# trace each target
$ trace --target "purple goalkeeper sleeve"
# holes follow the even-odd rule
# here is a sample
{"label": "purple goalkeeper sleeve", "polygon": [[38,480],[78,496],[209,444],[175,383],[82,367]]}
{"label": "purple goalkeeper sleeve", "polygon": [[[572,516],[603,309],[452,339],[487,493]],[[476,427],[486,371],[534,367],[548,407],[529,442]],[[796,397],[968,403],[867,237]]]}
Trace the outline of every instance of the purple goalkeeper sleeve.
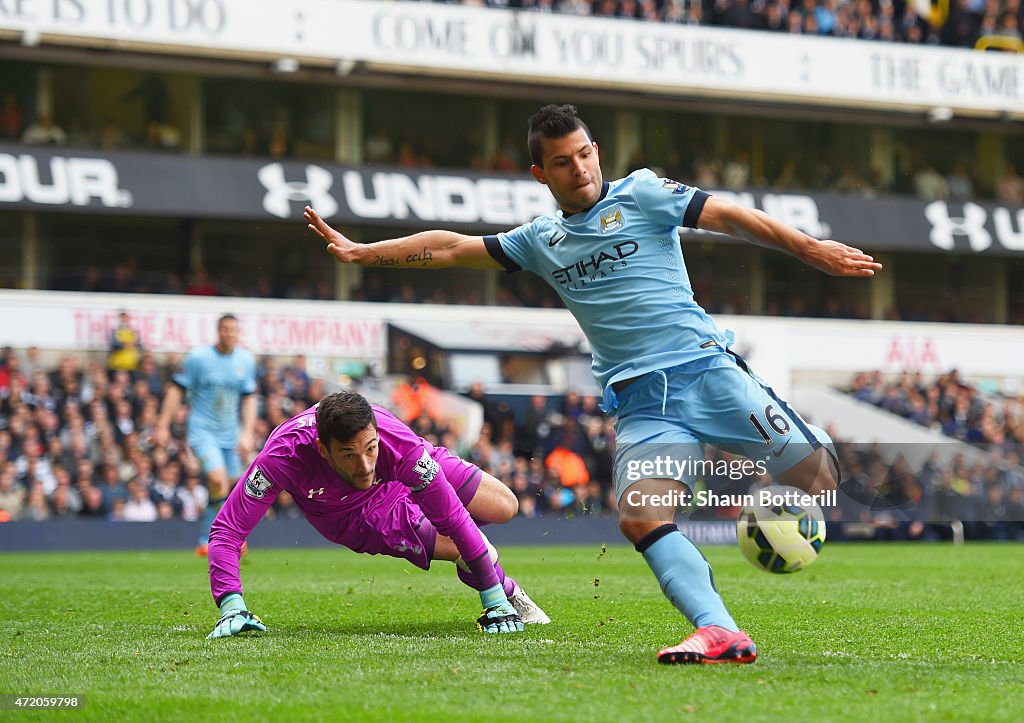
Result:
{"label": "purple goalkeeper sleeve", "polygon": [[[257,465],[253,464],[242,479],[234,487],[212,523],[209,542],[208,557],[211,591],[217,605],[229,593],[242,593],[242,586],[239,574],[239,564],[242,546],[248,536],[265,515],[281,489],[272,485]],[[245,490],[259,489],[259,497]]]}
{"label": "purple goalkeeper sleeve", "polygon": [[485,590],[501,584],[494,566],[490,558],[488,548],[480,531],[435,460],[425,450],[413,467],[416,476],[400,480],[412,490],[412,498],[439,533],[448,537],[453,541],[462,558],[472,573],[479,590]]}

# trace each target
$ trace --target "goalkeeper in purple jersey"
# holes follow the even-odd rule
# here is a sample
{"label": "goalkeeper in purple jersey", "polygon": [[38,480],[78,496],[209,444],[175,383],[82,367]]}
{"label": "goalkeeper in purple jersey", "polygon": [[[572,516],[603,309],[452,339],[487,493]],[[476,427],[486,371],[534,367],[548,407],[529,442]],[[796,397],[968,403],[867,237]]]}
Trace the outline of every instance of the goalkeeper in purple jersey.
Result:
{"label": "goalkeeper in purple jersey", "polygon": [[549,619],[497,562],[497,553],[475,523],[502,523],[516,514],[518,503],[513,493],[497,479],[442,448],[431,445],[385,409],[371,405],[358,393],[343,391],[328,396],[275,429],[243,478],[245,483],[236,486],[212,524],[209,547],[209,568],[212,593],[222,615],[208,639],[267,628],[245,606],[238,570],[242,544],[282,491],[288,492],[311,525],[327,539],[357,552],[403,558],[426,570],[433,559],[456,562],[459,579],[479,592],[484,610],[476,624],[485,633],[510,633],[523,631],[523,623],[549,623]]}

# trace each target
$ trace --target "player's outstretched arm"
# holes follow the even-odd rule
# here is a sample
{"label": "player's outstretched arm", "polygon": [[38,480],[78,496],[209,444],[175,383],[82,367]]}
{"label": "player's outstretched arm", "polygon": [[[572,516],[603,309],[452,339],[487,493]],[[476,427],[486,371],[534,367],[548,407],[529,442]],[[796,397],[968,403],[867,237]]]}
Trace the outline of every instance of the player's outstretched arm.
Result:
{"label": "player's outstretched arm", "polygon": [[699,228],[729,235],[756,244],[777,248],[797,257],[807,264],[825,273],[836,276],[867,277],[882,269],[882,265],[860,250],[837,241],[816,239],[758,210],[753,210],[710,196],[706,201],[698,221]]}
{"label": "player's outstretched arm", "polygon": [[244,600],[239,593],[231,593],[222,599],[220,605],[221,616],[212,632],[207,636],[206,640],[237,635],[244,632],[253,631],[265,632],[267,628],[257,616],[247,610]]}
{"label": "player's outstretched arm", "polygon": [[308,223],[308,230],[321,238],[327,245],[327,251],[341,262],[367,266],[406,268],[442,268],[454,266],[487,269],[501,269],[501,265],[488,254],[482,236],[468,236],[445,230],[426,231],[410,236],[367,244],[357,244],[326,223],[313,208],[306,206],[304,217]]}

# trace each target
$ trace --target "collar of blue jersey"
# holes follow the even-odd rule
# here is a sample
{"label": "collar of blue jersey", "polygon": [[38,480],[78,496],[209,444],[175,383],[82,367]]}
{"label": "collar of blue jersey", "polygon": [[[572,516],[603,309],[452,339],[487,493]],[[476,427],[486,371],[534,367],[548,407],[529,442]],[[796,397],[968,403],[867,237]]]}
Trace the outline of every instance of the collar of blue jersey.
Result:
{"label": "collar of blue jersey", "polygon": [[594,205],[587,209],[567,216],[559,209],[558,213],[564,220],[575,220],[583,218],[595,206],[607,196],[611,182],[603,181],[602,190],[598,200],[596,201]]}

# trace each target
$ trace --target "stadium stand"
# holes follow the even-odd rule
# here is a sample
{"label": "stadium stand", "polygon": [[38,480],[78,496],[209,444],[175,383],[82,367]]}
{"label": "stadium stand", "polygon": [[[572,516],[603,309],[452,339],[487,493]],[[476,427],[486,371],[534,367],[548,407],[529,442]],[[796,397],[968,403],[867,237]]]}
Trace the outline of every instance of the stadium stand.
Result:
{"label": "stadium stand", "polygon": [[[254,33],[241,54],[203,45],[185,51],[135,27],[127,41],[74,28],[44,29],[45,43],[5,16],[0,34],[0,244],[23,251],[0,256],[0,288],[167,295],[168,304],[181,297],[222,297],[402,304],[558,308],[561,302],[542,280],[516,275],[337,269],[301,237],[300,207],[315,198],[337,204],[340,223],[362,240],[429,227],[445,218],[421,189],[441,177],[464,188],[533,182],[522,138],[526,117],[548,100],[576,101],[600,144],[607,178],[644,166],[785,217],[811,233],[856,242],[886,262],[886,273],[864,285],[817,277],[781,256],[699,235],[682,237],[696,298],[714,313],[756,317],[898,320],[910,322],[1024,323],[1024,272],[1020,264],[1024,143],[1013,73],[984,75],[974,52],[949,48],[1020,49],[1020,0],[909,2],[901,0],[479,0],[431,8],[453,28],[471,22],[463,4],[494,7],[492,31],[548,25],[572,15],[583,43],[551,55],[523,46],[544,62],[496,79],[482,65],[456,66],[458,35],[432,34],[436,26],[416,24],[416,5],[403,6],[410,40],[431,39],[430,48],[388,48],[388,64],[371,57],[338,58],[336,43],[322,57],[308,38],[292,49],[304,59],[292,65]],[[192,518],[204,500],[185,444],[162,450],[147,441],[155,400],[178,358],[175,352],[142,353],[137,368],[111,372],[85,344],[55,366],[43,364],[24,346],[8,353],[0,370],[0,497],[13,517],[67,515]],[[615,434],[590,397],[572,399],[562,388],[526,403],[489,390],[476,395],[486,422],[479,440],[451,442],[453,432],[439,416],[417,415],[411,420],[420,432],[456,448],[505,479],[520,497],[522,514],[614,514],[608,493]],[[1020,402],[946,380],[907,384],[870,375],[854,383],[853,394],[925,426],[939,425],[963,442],[1020,442]],[[293,358],[309,349],[299,346],[261,362],[260,434],[318,397],[321,380]],[[765,83],[743,86],[763,46],[780,35],[807,50],[807,66],[787,67],[778,79],[809,84],[818,94],[773,95]],[[633,41],[631,17],[668,44],[634,75],[587,53]],[[915,472],[916,497],[927,498],[949,470],[965,499],[983,497],[992,489],[986,467]],[[856,50],[867,72],[864,86],[831,100],[834,55]],[[87,195],[62,171],[82,163],[117,185]],[[463,230],[486,234],[526,219],[490,221],[462,207]],[[404,208],[373,211],[377,182],[387,197],[412,197]],[[380,362],[392,373],[409,373],[391,340]],[[351,19],[389,11],[393,3],[354,4]],[[365,192],[361,214],[342,205],[360,182]],[[1020,486],[1006,470],[1000,489],[1010,499]],[[559,58],[570,65],[566,75],[548,75]],[[335,370],[363,359],[329,359]],[[670,84],[656,85],[657,71],[667,69]],[[713,87],[686,84],[707,74]],[[558,478],[553,469],[573,470],[572,480]],[[916,52],[905,66],[893,58]]]}
{"label": "stadium stand", "polygon": [[[196,520],[207,502],[197,463],[184,439],[185,408],[174,423],[172,441],[166,448],[154,444],[158,399],[178,359],[161,364],[144,352],[137,371],[112,370],[77,354],[64,355],[55,368],[46,368],[8,348],[0,368],[0,512],[5,520],[38,521],[61,517],[119,521]],[[891,438],[889,428],[870,419],[871,432],[856,429],[856,416],[839,407],[843,423],[830,429],[838,445],[855,490],[878,490],[886,499],[882,509],[866,507],[857,496],[829,512],[834,520],[860,523],[874,535],[933,539],[948,533],[936,520],[968,519],[970,536],[1012,540],[1024,535],[1023,469],[1014,446],[996,455],[997,445],[987,445],[985,451],[935,443],[933,437],[920,442],[902,435],[900,454],[876,444]],[[484,421],[478,441],[463,449],[450,423],[429,413],[430,406],[395,404],[415,430],[431,442],[449,447],[505,482],[517,495],[522,516],[614,515],[616,507],[610,481],[615,442],[611,420],[597,409],[597,399],[572,393],[557,397],[535,396],[518,416],[502,397],[475,390],[467,395],[483,407]],[[271,356],[260,361],[257,435],[260,448],[274,427],[324,394],[324,381],[308,376],[301,354],[282,366]],[[710,476],[700,482],[720,494],[740,494],[765,481],[758,477],[718,478]],[[859,375],[853,385],[867,401],[896,398],[891,391],[912,388],[907,379],[875,388],[864,382],[877,375]],[[799,390],[794,398],[816,414],[836,414],[836,405],[821,407]],[[697,510],[693,519],[727,519],[736,509]],[[928,389],[967,388],[953,373],[937,380]],[[285,494],[272,513],[291,518],[299,514]],[[709,449],[709,460],[722,459],[722,453]],[[923,452],[916,460],[906,444]]]}
{"label": "stadium stand", "polygon": [[501,8],[520,8],[527,11],[546,12],[670,23],[714,26],[820,36],[921,44],[940,44],[963,47],[995,48],[1020,52],[1022,11],[1020,0],[963,0],[953,3],[912,2],[908,0],[805,0],[801,3],[785,0],[578,0],[464,0],[460,4]]}
{"label": "stadium stand", "polygon": [[945,435],[973,444],[1012,444],[1024,442],[1024,415],[1020,399],[982,391],[964,381],[958,371],[954,370],[927,383],[921,375],[902,374],[897,380],[887,381],[880,372],[858,374],[851,383],[849,393],[859,400],[867,402],[919,425],[942,431]]}

